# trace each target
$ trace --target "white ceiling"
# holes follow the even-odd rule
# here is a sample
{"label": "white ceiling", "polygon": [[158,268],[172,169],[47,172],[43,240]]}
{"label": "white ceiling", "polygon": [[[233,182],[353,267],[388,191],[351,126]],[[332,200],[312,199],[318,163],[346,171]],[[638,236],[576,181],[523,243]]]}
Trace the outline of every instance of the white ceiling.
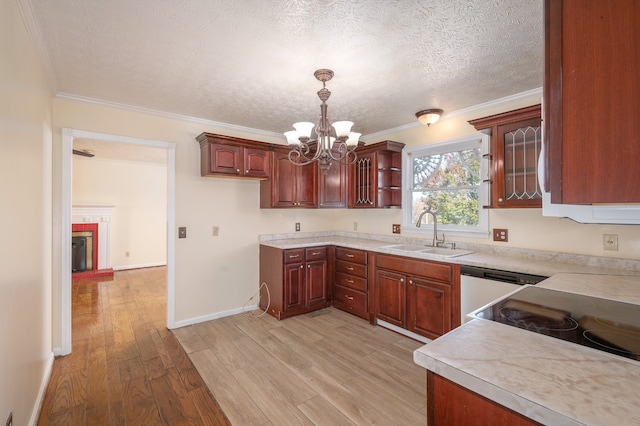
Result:
{"label": "white ceiling", "polygon": [[336,76],[327,85],[333,96],[328,100],[330,120],[354,120],[354,130],[366,135],[416,122],[414,112],[429,107],[451,112],[543,86],[543,0],[152,0],[20,0],[23,9],[34,17],[33,35],[56,94],[125,105],[278,133],[290,130],[294,121],[317,121],[319,101],[316,94],[322,85],[312,75],[317,68],[331,68]]}

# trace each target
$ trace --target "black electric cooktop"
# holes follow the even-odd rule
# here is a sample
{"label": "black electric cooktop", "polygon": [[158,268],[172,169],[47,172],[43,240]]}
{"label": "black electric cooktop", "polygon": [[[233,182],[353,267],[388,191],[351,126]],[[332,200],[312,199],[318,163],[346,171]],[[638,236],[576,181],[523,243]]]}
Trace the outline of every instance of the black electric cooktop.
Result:
{"label": "black electric cooktop", "polygon": [[504,299],[498,301],[474,315],[478,318],[487,319],[534,332],[550,336],[631,359],[640,360],[640,305],[637,305],[532,286],[526,286],[521,290]]}

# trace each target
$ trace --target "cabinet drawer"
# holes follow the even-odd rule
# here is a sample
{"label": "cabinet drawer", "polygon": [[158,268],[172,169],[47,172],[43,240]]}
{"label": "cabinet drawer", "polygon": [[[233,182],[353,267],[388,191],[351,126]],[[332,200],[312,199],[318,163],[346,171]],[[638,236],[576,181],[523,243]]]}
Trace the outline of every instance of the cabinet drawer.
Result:
{"label": "cabinet drawer", "polygon": [[334,286],[334,298],[335,302],[339,304],[348,309],[350,309],[367,312],[367,297],[366,293],[364,293],[338,285]]}
{"label": "cabinet drawer", "polygon": [[335,275],[335,283],[339,285],[362,291],[367,291],[367,280],[364,278],[351,275],[343,273],[337,272]]}
{"label": "cabinet drawer", "polygon": [[304,249],[300,248],[301,249],[293,249],[285,250],[284,253],[284,262],[285,264],[294,263],[299,263],[304,262],[305,258],[304,257],[305,254]]}
{"label": "cabinet drawer", "polygon": [[328,258],[327,257],[327,251],[326,247],[311,247],[313,248],[309,248],[305,249],[306,261],[319,260]]}
{"label": "cabinet drawer", "polygon": [[340,272],[365,278],[367,277],[367,269],[366,265],[358,264],[344,261],[340,260],[336,260],[336,272]]}
{"label": "cabinet drawer", "polygon": [[362,264],[366,264],[366,252],[361,250],[340,247],[336,247],[335,254],[336,252],[336,259]]}

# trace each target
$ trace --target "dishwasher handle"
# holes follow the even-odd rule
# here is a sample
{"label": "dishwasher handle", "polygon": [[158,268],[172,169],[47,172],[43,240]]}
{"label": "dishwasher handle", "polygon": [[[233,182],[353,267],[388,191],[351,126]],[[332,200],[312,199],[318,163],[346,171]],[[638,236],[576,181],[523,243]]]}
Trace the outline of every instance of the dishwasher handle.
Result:
{"label": "dishwasher handle", "polygon": [[486,268],[461,265],[461,274],[485,279],[489,280],[498,281],[520,285],[531,284],[536,284],[548,277],[534,275]]}

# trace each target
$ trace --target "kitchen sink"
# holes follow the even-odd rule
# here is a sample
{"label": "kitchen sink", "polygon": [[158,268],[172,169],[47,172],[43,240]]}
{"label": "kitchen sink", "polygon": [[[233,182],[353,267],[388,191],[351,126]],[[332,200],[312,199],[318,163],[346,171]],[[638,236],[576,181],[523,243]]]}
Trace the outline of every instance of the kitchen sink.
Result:
{"label": "kitchen sink", "polygon": [[429,248],[424,245],[414,244],[397,244],[395,245],[391,245],[380,247],[383,248],[392,249],[396,250],[409,251],[415,252],[416,251],[421,251]]}
{"label": "kitchen sink", "polygon": [[381,248],[403,251],[411,252],[426,253],[447,257],[456,257],[465,255],[473,253],[473,251],[464,250],[441,247],[432,247],[423,245],[415,244],[398,244],[394,245],[381,246]]}

